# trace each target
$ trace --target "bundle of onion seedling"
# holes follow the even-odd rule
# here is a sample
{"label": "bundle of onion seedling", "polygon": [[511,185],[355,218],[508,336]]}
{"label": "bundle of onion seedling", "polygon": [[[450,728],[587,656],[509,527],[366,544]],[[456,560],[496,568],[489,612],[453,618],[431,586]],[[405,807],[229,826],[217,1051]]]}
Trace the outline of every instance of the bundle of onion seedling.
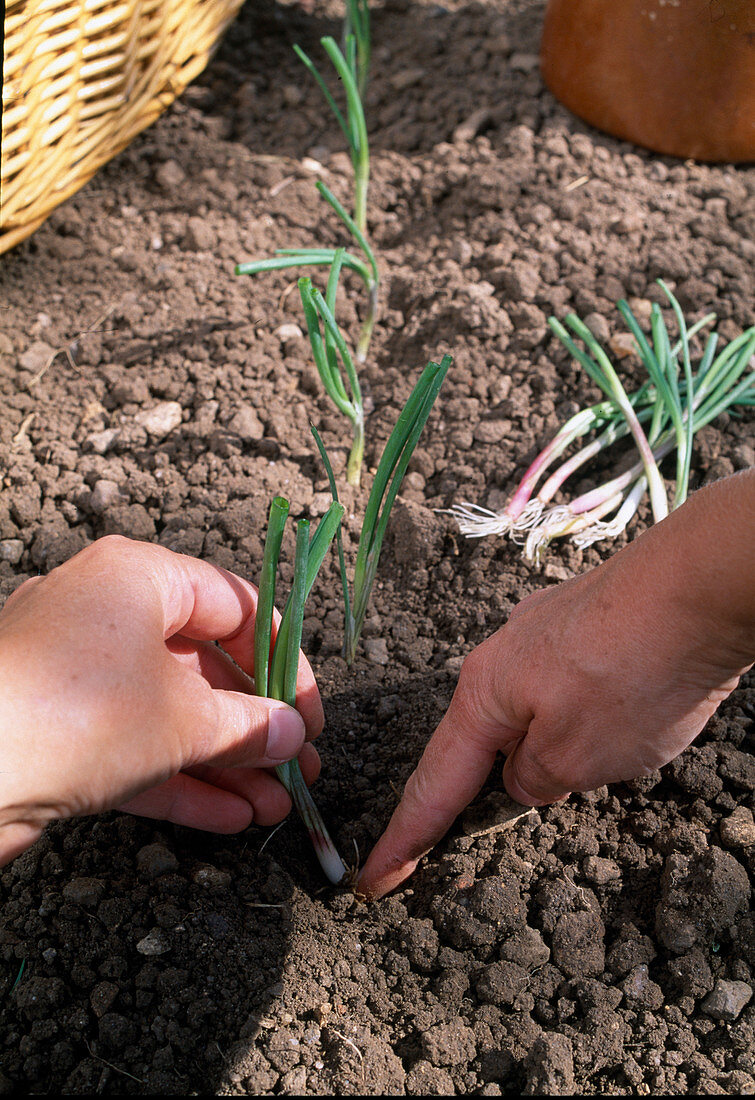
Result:
{"label": "bundle of onion seedling", "polygon": [[[654,523],[665,517],[670,506],[659,462],[676,451],[676,477],[672,508],[678,507],[687,498],[694,433],[733,406],[755,404],[755,371],[748,368],[755,350],[755,325],[717,352],[718,334],[710,332],[695,372],[692,367],[690,341],[700,330],[716,320],[712,313],[688,328],[679,304],[667,286],[660,281],[676,320],[679,335],[673,345],[659,305],[652,304],[650,339],[646,336],[628,304],[622,300],[617,306],[636,342],[637,351],[648,376],[640,388],[628,395],[605,350],[584,323],[571,313],[563,324],[551,317],[550,328],[608,398],[572,416],[529,467],[506,507],[498,513],[466,501],[450,509],[464,535],[510,534],[515,541],[524,543],[526,558],[536,561],[552,539],[569,535],[581,547],[618,535],[630,522],[648,488]],[[640,457],[637,462],[602,485],[563,504],[551,506],[555,496],[573,474],[620,439],[632,436]],[[573,444],[581,444],[541,485],[543,476]],[[571,334],[581,340],[584,348],[576,344]]]}
{"label": "bundle of onion seedling", "polygon": [[[320,40],[344,89],[346,101],[346,114],[342,112],[319,70],[299,46],[294,47],[296,53],[315,78],[346,138],[354,174],[353,214],[349,212],[321,179],[316,184],[318,191],[334,211],[359,249],[361,255],[342,248],[297,248],[279,249],[272,258],[242,263],[235,267],[236,275],[297,268],[304,266],[330,266],[326,299],[329,311],[334,312],[338,282],[343,268],[352,270],[362,279],[367,293],[367,307],[354,357],[357,363],[365,362],[377,315],[380,283],[376,260],[366,234],[367,201],[369,182],[369,148],[362,98],[367,79],[370,51],[369,14],[366,0],[348,0],[343,51],[331,36]],[[351,384],[351,398],[337,399],[328,383],[333,369],[323,372],[322,361],[316,360],[323,384],[336,405],[352,421],[353,445],[347,468],[347,478],[350,484],[359,486],[364,440],[363,432],[364,409],[359,386]]]}
{"label": "bundle of onion seedling", "polygon": [[[271,506],[264,550],[255,627],[254,657],[255,689],[258,695],[281,700],[293,707],[296,703],[296,687],[305,603],[329,547],[339,527],[344,510],[342,505],[333,502],[310,539],[310,522],[303,519],[297,523],[295,559],[292,586],[271,648],[277,570],[284,530],[290,503],[282,497],[275,497]],[[334,884],[342,883],[349,870],[338,853],[306,784],[296,759],[276,767],[276,771],[306,826],[319,861],[329,881]]]}
{"label": "bundle of onion seedling", "polygon": [[[340,527],[336,535],[338,547],[345,612],[343,656],[349,664],[353,661],[377,571],[380,553],[391,510],[410,460],[452,360],[451,356],[445,355],[440,363],[431,362],[427,364],[404,407],[388,440],[377,468],[364,516],[358,545],[351,595],[346,569]],[[334,502],[338,500],[337,488],[331,463],[316,427],[311,428],[327,471]]]}

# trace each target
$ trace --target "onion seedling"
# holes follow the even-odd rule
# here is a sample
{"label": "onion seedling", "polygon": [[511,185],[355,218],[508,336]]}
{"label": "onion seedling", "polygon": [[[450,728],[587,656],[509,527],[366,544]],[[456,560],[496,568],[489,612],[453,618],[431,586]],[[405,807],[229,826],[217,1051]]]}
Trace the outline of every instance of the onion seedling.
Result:
{"label": "onion seedling", "polygon": [[[334,316],[336,291],[343,257],[343,250],[338,249],[331,267],[325,296],[313,286],[311,279],[302,276],[298,283],[313,355],[317,369],[326,391],[335,405],[352,423],[353,441],[347,464],[347,482],[356,486],[360,485],[364,445],[364,410],[360,384],[351,354]],[[345,372],[346,382],[339,366],[339,359]],[[322,320],[324,335],[319,325]]]}
{"label": "onion seedling", "polygon": [[[617,306],[636,342],[638,353],[649,377],[635,393],[627,396],[604,350],[582,322],[572,315],[565,320],[572,332],[583,340],[587,351],[577,346],[564,325],[551,318],[551,329],[611,399],[578,412],[561,429],[530,466],[506,507],[497,513],[466,501],[450,509],[463,534],[473,538],[492,533],[506,533],[525,544],[525,556],[536,561],[552,538],[570,535],[579,547],[620,534],[635,513],[649,485],[657,490],[651,494],[654,521],[663,516],[665,491],[657,465],[675,450],[677,461],[674,509],[687,498],[693,436],[700,428],[734,405],[752,404],[755,399],[755,372],[747,371],[755,349],[755,326],[740,335],[716,355],[718,335],[710,333],[697,368],[693,373],[690,350],[690,339],[716,318],[710,313],[688,328],[679,304],[667,286],[660,280],[680,330],[673,346],[659,306],[651,309],[651,336],[648,340],[627,303],[622,300]],[[566,504],[545,509],[570,476],[598,454],[631,433],[640,450],[640,459],[632,468]],[[572,455],[535,490],[546,470],[574,443],[595,430],[599,433]]]}
{"label": "onion seedling", "polygon": [[[365,363],[378,312],[380,280],[376,259],[366,233],[367,202],[369,183],[369,146],[362,98],[366,85],[370,54],[370,24],[367,0],[348,0],[343,51],[331,36],[320,41],[344,89],[346,102],[345,117],[316,65],[300,47],[294,46],[297,55],[315,78],[346,138],[354,173],[354,193],[353,214],[349,212],[322,180],[316,181],[317,190],[336,214],[360,250],[360,255],[342,248],[309,247],[280,249],[270,258],[237,264],[234,271],[238,275],[313,266],[329,266],[328,287],[325,298],[327,308],[334,316],[338,283],[343,268],[353,271],[362,279],[367,295],[367,306],[354,356],[349,355],[349,365],[344,361],[351,392],[349,397],[338,381],[337,357],[324,315],[315,307],[326,327],[324,360],[313,346],[316,364],[326,390],[336,405],[352,422],[354,440],[347,471],[348,482],[358,487],[364,446],[364,410],[353,365]],[[313,336],[312,312],[302,293],[310,340]]]}
{"label": "onion seedling", "polygon": [[[554,508],[547,526],[532,529],[528,537],[525,555],[536,560],[551,538],[571,534],[573,543],[583,548],[603,539],[615,537],[625,528],[637,510],[647,487],[641,463],[636,463],[629,471],[605,485],[570,502],[564,522],[559,522]],[[711,392],[707,399],[701,394],[694,395],[691,419],[692,429],[688,436],[690,440],[698,430],[735,405],[752,404],[755,400],[755,371],[741,379],[742,374],[755,350],[755,327],[749,331],[749,341],[742,345],[740,354],[733,359],[722,385]],[[676,449],[678,458],[678,433],[675,425],[654,439],[654,455],[657,463]],[[686,480],[681,486],[677,483],[674,507],[679,506],[687,497],[689,472],[687,467]],[[615,509],[616,503],[609,507],[609,500],[616,500],[621,505],[613,519],[607,522],[602,517]],[[687,436],[689,411],[684,412],[681,427]]]}
{"label": "onion seedling", "polygon": [[[461,532],[469,537],[481,537],[492,534],[511,534],[515,541],[518,534],[531,528],[567,477],[612,441],[628,433],[628,429],[622,421],[620,408],[612,401],[606,401],[578,411],[568,420],[528,468],[517,489],[502,511],[496,512],[469,501],[463,501],[446,511],[457,519]],[[533,495],[535,487],[545,472],[576,441],[597,428],[604,428],[604,433],[570,458],[555,474],[551,475],[537,494]],[[629,398],[636,405],[647,396],[647,387]],[[642,409],[637,413],[641,421],[647,419],[646,410]]]}
{"label": "onion seedling", "polygon": [[301,48],[295,45],[294,49],[300,59],[314,77],[324,96],[346,139],[354,175],[354,206],[353,219],[357,229],[363,235],[366,231],[367,198],[369,185],[369,147],[365,117],[359,85],[356,37],[350,33],[345,40],[345,53],[331,36],[325,36],[320,42],[332,64],[343,86],[346,99],[346,118],[342,113],[318,68]]}
{"label": "onion seedling", "polygon": [[584,343],[587,351],[580,348],[571,338],[566,328],[555,318],[548,319],[551,329],[583,367],[593,382],[601,388],[608,398],[616,403],[632,435],[641,457],[649,487],[654,521],[658,522],[668,514],[668,502],[665,485],[658,468],[646,435],[614,367],[603,348],[586,324],[574,314],[568,314],[564,322]]}
{"label": "onion seedling", "polygon": [[352,34],[356,42],[356,59],[355,74],[360,97],[363,99],[366,90],[371,59],[371,42],[369,5],[368,0],[347,0],[343,36],[344,48]]}
{"label": "onion seedling", "polygon": [[[310,539],[310,521],[300,520],[297,524],[295,561],[291,590],[279,623],[274,643],[271,647],[277,569],[284,529],[289,510],[289,501],[277,496],[271,505],[264,549],[255,626],[254,658],[255,662],[255,690],[258,695],[281,700],[293,707],[296,703],[296,686],[305,603],[329,547],[340,525],[344,510],[342,505],[333,502]],[[348,876],[349,870],[338,853],[303,777],[297,759],[275,767],[276,773],[288,792],[307,829],[318,859],[329,881],[337,886]]]}
{"label": "onion seedling", "polygon": [[[299,46],[294,47],[297,54],[316,79],[347,140],[354,173],[354,209],[351,215],[322,180],[317,180],[316,189],[334,211],[362,252],[364,259],[349,253],[345,254],[344,265],[354,271],[361,277],[368,295],[368,307],[359,342],[357,357],[360,362],[364,362],[377,313],[380,280],[375,256],[367,237],[366,220],[369,179],[369,147],[365,118],[357,82],[357,65],[355,39],[351,34],[347,39],[346,56],[331,36],[320,39],[346,91],[347,113],[345,118],[316,66]],[[335,249],[302,247],[277,250],[274,257],[266,260],[250,261],[236,265],[235,271],[237,275],[315,265],[332,265]]]}
{"label": "onion seedling", "polygon": [[[388,440],[377,468],[364,516],[358,545],[351,595],[346,569],[341,533],[336,532],[345,610],[344,657],[350,665],[353,661],[377,572],[379,558],[390,514],[408,465],[452,361],[451,356],[445,355],[440,364],[433,362],[427,364],[404,407]],[[337,502],[338,496],[333,469],[323,443],[316,428],[312,425],[312,431],[326,469],[333,498]]]}

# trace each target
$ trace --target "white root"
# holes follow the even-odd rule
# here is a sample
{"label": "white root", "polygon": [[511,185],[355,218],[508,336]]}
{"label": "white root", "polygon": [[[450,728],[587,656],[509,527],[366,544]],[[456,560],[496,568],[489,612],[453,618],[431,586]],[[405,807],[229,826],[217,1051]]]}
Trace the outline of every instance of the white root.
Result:
{"label": "white root", "polygon": [[524,554],[526,559],[539,564],[542,553],[552,540],[556,537],[568,533],[570,526],[576,518],[569,508],[565,506],[555,506],[546,512],[544,516],[531,529],[526,539]]}
{"label": "white root", "polygon": [[537,498],[530,500],[514,522],[511,528],[511,535],[512,539],[516,544],[521,545],[524,543],[525,539],[521,537],[523,532],[528,532],[539,522],[545,509],[544,503]]}
{"label": "white root", "polygon": [[545,505],[536,498],[529,501],[517,517],[513,520],[507,510],[496,512],[468,501],[463,501],[449,509],[435,509],[438,513],[451,515],[456,519],[461,533],[470,538],[477,538],[489,535],[500,535],[511,534],[512,539],[520,545],[524,540],[519,537],[522,532],[530,530],[542,514]]}
{"label": "white root", "polygon": [[506,512],[497,513],[468,501],[464,501],[448,509],[435,509],[438,513],[452,515],[457,522],[461,533],[470,538],[477,538],[489,535],[502,535],[508,533],[511,527],[511,521]]}
{"label": "white root", "polygon": [[620,522],[617,518],[608,522],[599,520],[587,528],[574,534],[571,541],[580,549],[584,549],[600,541],[617,537],[626,526],[626,522]]}

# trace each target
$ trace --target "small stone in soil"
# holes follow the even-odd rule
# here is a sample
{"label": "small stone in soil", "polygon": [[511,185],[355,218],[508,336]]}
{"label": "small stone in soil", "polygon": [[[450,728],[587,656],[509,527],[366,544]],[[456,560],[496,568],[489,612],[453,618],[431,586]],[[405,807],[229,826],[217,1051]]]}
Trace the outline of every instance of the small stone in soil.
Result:
{"label": "small stone in soil", "polygon": [[233,416],[228,424],[228,430],[246,442],[259,441],[264,437],[264,426],[255,411],[250,406],[243,406]]}
{"label": "small stone in soil", "polygon": [[722,820],[720,824],[721,843],[727,848],[746,847],[755,844],[755,821],[751,810],[744,806],[738,806],[729,817]]}
{"label": "small stone in soil", "polygon": [[170,946],[162,930],[156,928],[151,931],[136,944],[136,950],[141,954],[147,956],[155,956],[163,954],[170,950]]}
{"label": "small stone in soil", "polygon": [[277,336],[280,341],[284,343],[290,340],[299,339],[303,339],[303,332],[299,325],[294,323],[286,323],[279,326],[274,330],[273,335]]}
{"label": "small stone in soil", "polygon": [[8,539],[0,542],[0,561],[4,561],[10,564],[18,564],[23,554],[24,548],[24,544],[22,540],[18,539]]}
{"label": "small stone in soil", "polygon": [[120,488],[116,482],[105,479],[101,479],[96,481],[89,500],[89,507],[95,514],[100,515],[104,513],[112,504],[123,501]]}
{"label": "small stone in soil", "polygon": [[232,878],[231,874],[211,865],[203,865],[195,870],[192,876],[193,881],[198,885],[208,888],[217,889],[224,889],[231,885]]}
{"label": "small stone in soil", "polygon": [[113,445],[120,435],[119,429],[110,428],[99,432],[95,432],[88,435],[85,442],[91,450],[98,454],[104,455]]}
{"label": "small stone in soil", "polygon": [[621,878],[621,869],[614,859],[591,855],[584,859],[582,867],[584,877],[597,885],[605,885]]}
{"label": "small stone in soil", "polygon": [[701,1009],[708,1015],[716,1019],[729,1022],[736,1020],[753,995],[753,990],[748,983],[740,981],[728,981],[720,979],[715,982],[712,992],[701,1002]]}
{"label": "small stone in soil", "polygon": [[136,858],[137,868],[142,875],[150,879],[154,879],[162,875],[176,870],[179,864],[175,854],[164,845],[159,843],[143,846],[137,853]]}
{"label": "small stone in soil", "polygon": [[182,422],[182,407],[177,401],[166,401],[159,403],[150,409],[139,412],[135,418],[136,422],[146,430],[151,435],[159,439],[167,435]]}
{"label": "small stone in soil", "polygon": [[387,648],[387,644],[384,638],[368,638],[363,640],[363,644],[366,656],[373,663],[380,665],[387,665],[389,661],[389,656]]}
{"label": "small stone in soil", "polygon": [[181,165],[175,160],[171,159],[158,166],[155,176],[157,183],[166,191],[171,191],[182,184],[185,178],[185,173]]}

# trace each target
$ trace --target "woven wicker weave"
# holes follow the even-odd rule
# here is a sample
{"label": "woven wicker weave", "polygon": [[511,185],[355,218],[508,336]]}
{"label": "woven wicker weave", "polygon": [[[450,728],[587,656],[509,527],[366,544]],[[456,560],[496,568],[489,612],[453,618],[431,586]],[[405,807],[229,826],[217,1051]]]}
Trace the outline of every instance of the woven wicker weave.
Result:
{"label": "woven wicker weave", "polygon": [[88,181],[99,167],[125,147],[142,129],[151,124],[203,69],[217,41],[236,14],[244,0],[7,0],[5,19],[0,216],[0,253],[32,234],[54,208]]}

